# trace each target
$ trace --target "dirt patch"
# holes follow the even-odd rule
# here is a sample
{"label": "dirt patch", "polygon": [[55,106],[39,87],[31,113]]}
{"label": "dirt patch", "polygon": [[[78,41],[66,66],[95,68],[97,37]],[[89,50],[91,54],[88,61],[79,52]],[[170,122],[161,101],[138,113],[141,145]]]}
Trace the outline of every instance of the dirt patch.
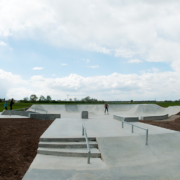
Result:
{"label": "dirt patch", "polygon": [[37,151],[39,140],[40,137],[53,121],[51,120],[45,120],[23,119],[0,119],[0,180],[21,180],[25,174],[37,153]]}
{"label": "dirt patch", "polygon": [[178,115],[174,115],[174,116],[169,119],[170,120],[166,120],[160,121],[161,120],[157,121],[152,121],[142,120],[138,120],[143,123],[147,123],[148,124],[157,126],[162,127],[168,129],[174,130],[176,131],[180,131],[180,116]]}
{"label": "dirt patch", "polygon": [[180,112],[176,114],[176,115],[180,115]]}

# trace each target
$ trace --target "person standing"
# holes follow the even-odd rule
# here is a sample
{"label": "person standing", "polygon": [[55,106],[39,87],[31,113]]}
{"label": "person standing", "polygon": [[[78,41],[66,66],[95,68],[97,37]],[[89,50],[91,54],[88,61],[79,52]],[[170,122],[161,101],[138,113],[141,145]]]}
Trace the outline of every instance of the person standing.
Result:
{"label": "person standing", "polygon": [[13,97],[10,103],[10,110],[12,110],[12,106],[14,103]]}
{"label": "person standing", "polygon": [[8,110],[7,107],[7,101],[5,101],[4,106],[5,109]]}
{"label": "person standing", "polygon": [[105,103],[104,108],[105,106],[105,112],[104,112],[106,115],[106,110],[108,115],[108,107],[109,107],[108,103]]}

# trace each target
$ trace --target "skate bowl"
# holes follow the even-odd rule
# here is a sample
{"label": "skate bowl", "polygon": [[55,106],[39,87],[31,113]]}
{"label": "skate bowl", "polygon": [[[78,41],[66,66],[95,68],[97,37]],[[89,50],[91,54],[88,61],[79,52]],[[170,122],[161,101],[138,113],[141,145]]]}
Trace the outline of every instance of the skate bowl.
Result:
{"label": "skate bowl", "polygon": [[[165,119],[172,115],[177,114],[180,110],[180,106],[172,106],[165,108],[159,106],[154,104],[138,104],[132,105],[126,104],[118,105],[110,104],[109,107],[109,113],[114,115],[125,116],[132,116],[139,117],[140,120],[143,116],[144,119],[150,119],[152,120],[156,118],[161,119]],[[104,113],[104,105],[33,105],[27,110],[32,112],[35,108],[37,112],[41,113],[45,110],[49,114],[60,114],[64,115],[74,113],[74,114],[78,114],[82,112],[83,111],[88,111],[90,117],[95,115],[99,115]]]}

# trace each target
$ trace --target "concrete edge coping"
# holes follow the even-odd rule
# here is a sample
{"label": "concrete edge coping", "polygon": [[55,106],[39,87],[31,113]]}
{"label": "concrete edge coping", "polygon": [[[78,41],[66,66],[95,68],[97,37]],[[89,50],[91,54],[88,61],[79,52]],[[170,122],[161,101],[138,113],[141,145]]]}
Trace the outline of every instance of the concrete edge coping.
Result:
{"label": "concrete edge coping", "polygon": [[163,115],[148,116],[141,116],[141,119],[144,120],[163,120],[168,118],[169,116],[169,114],[165,114]]}
{"label": "concrete edge coping", "polygon": [[54,120],[58,118],[61,118],[61,114],[41,114],[29,113],[28,116],[29,118],[41,120]]}
{"label": "concrete edge coping", "polygon": [[133,122],[139,122],[139,117],[127,116],[121,116],[113,115],[113,119],[120,120],[120,121]]}
{"label": "concrete edge coping", "polygon": [[36,113],[38,112],[33,112],[23,111],[9,110],[5,110],[0,114],[3,115],[17,115],[24,116],[28,116],[29,113]]}

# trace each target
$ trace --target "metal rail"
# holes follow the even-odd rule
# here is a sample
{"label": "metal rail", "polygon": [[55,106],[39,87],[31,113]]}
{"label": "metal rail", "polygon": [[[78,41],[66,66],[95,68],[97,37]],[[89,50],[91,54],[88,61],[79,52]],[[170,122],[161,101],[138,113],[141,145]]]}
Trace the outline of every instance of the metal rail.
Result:
{"label": "metal rail", "polygon": [[[39,109],[37,108],[27,107],[24,108],[14,109],[12,111],[16,111],[22,109],[23,109],[24,112],[26,108],[27,110],[27,108],[29,109],[30,108],[35,110],[36,113],[37,110],[41,111],[45,111],[47,115],[47,111],[45,110]],[[11,116],[11,112],[10,110],[9,112],[9,116]],[[21,111],[21,115],[22,117],[22,113]]]}
{"label": "metal rail", "polygon": [[89,144],[87,135],[85,126],[86,125],[82,124],[82,135],[85,135],[86,142],[87,146],[88,154],[88,160],[87,161],[89,165],[90,163],[90,159],[91,153]]}
{"label": "metal rail", "polygon": [[148,129],[135,125],[131,123],[127,122],[123,120],[122,121],[122,128],[124,128],[124,123],[131,125],[132,125],[132,133],[134,133],[134,126],[138,128],[142,129],[146,131],[146,145],[148,145]]}
{"label": "metal rail", "polygon": [[45,110],[40,109],[36,108],[29,107],[32,109],[36,109],[35,110],[36,113],[36,110],[43,111],[45,111],[47,115],[47,111]]}

